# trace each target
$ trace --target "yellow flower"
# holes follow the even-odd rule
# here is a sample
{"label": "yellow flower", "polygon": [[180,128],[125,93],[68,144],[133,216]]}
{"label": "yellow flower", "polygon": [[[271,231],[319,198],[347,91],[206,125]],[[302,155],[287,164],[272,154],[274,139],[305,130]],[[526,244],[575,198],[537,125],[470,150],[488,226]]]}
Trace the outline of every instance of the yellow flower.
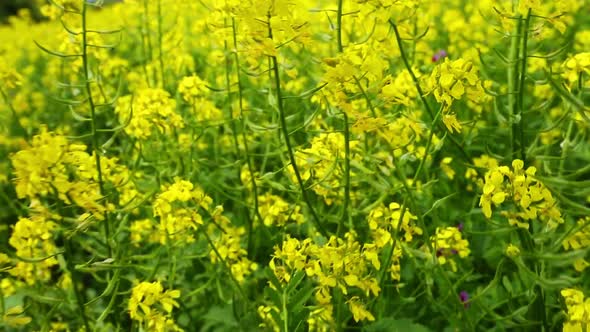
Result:
{"label": "yellow flower", "polygon": [[[176,178],[174,183],[168,186],[162,186],[162,192],[156,198],[152,207],[154,217],[158,218],[160,222],[157,233],[160,243],[165,244],[169,242],[174,245],[181,245],[194,242],[194,231],[198,229],[198,226],[203,224],[203,219],[197,208],[201,207],[208,212],[213,199],[204,193],[202,189],[194,185],[188,181]],[[134,224],[139,234],[133,235],[137,241],[141,238],[140,234],[146,232],[140,230],[139,227],[150,227],[144,222],[141,224]]]}
{"label": "yellow flower", "polygon": [[148,138],[156,131],[164,134],[170,133],[173,128],[183,128],[185,125],[183,118],[176,112],[176,101],[172,99],[167,91],[160,89],[145,88],[138,91],[132,96],[129,95],[118,98],[115,112],[118,116],[121,123],[128,123],[125,127],[125,132],[132,137],[144,140]]}
{"label": "yellow flower", "polygon": [[373,315],[368,311],[360,301],[359,297],[355,296],[350,299],[347,303],[355,321],[358,322],[363,320],[374,321],[375,319]]}
{"label": "yellow flower", "polygon": [[477,69],[472,62],[464,59],[460,59],[452,61],[446,58],[444,62],[436,66],[427,81],[427,90],[433,94],[438,102],[444,104],[445,109],[450,108],[455,100],[460,100],[465,96],[472,101],[478,103],[484,98],[485,94],[481,81],[477,75]]}
{"label": "yellow flower", "polygon": [[174,307],[180,306],[175,299],[180,298],[180,291],[176,290],[170,290],[164,291],[162,284],[158,281],[152,283],[146,282],[142,282],[133,287],[131,297],[129,301],[128,308],[131,318],[139,322],[150,331],[158,332],[171,331],[183,331],[175,324],[171,314]]}
{"label": "yellow flower", "polygon": [[297,205],[290,205],[279,196],[273,195],[267,192],[263,195],[258,195],[259,211],[265,226],[270,226],[275,225],[281,227],[285,226],[288,221],[296,222],[298,224],[302,224],[304,221],[303,216],[300,211],[302,209]]}
{"label": "yellow flower", "polygon": [[273,314],[270,313],[273,312],[277,314],[281,311],[275,306],[266,306],[261,305],[257,309],[258,314],[263,321],[259,326],[260,327],[266,329],[264,330],[272,329],[273,332],[279,332],[280,330],[278,323],[275,320]]}
{"label": "yellow flower", "polygon": [[[562,245],[565,250],[578,250],[590,247],[590,217],[586,217],[581,219],[576,223],[582,228],[575,233],[570,235],[563,241]],[[574,267],[577,271],[581,272],[587,268],[590,264],[583,258],[578,258],[574,263]]]}
{"label": "yellow flower", "polygon": [[451,268],[455,273],[457,270],[455,260],[455,256],[459,256],[461,258],[465,258],[470,254],[469,243],[466,239],[463,239],[462,234],[458,227],[449,227],[441,228],[437,227],[435,235],[431,237],[431,242],[433,247],[436,251],[437,260],[439,264],[443,265],[447,263],[447,262],[451,264]]}
{"label": "yellow flower", "polygon": [[577,83],[581,74],[583,73],[587,75],[590,74],[590,52],[586,52],[582,53],[579,53],[572,56],[565,60],[562,66],[564,70],[562,76],[566,79],[568,83],[572,86]]}
{"label": "yellow flower", "polygon": [[240,283],[244,282],[246,277],[258,268],[258,265],[247,258],[248,253],[242,246],[242,241],[246,232],[245,227],[237,227],[233,225],[229,219],[222,214],[223,210],[223,206],[216,206],[211,213],[214,223],[207,230],[216,250],[212,248],[209,253],[210,259],[212,263],[220,263],[228,265],[234,278]]}
{"label": "yellow flower", "polygon": [[512,244],[509,244],[506,248],[505,250],[505,254],[508,256],[512,257],[516,257],[520,255],[520,249],[516,246]]}
{"label": "yellow flower", "polygon": [[441,169],[450,180],[454,179],[455,173],[455,171],[450,166],[450,165],[452,161],[452,157],[446,157],[442,159],[440,163],[440,167]]}
{"label": "yellow flower", "polygon": [[459,122],[456,117],[456,114],[452,113],[448,114],[443,114],[443,119],[442,117],[443,122],[449,131],[451,133],[455,132],[460,133],[462,128],[461,124]]}
{"label": "yellow flower", "polygon": [[[53,232],[57,228],[57,224],[40,215],[35,215],[30,218],[20,218],[13,228],[9,243],[16,251],[17,256],[24,258],[37,259],[49,256],[54,254],[58,251],[53,239]],[[13,276],[24,281],[31,286],[37,282],[45,282],[51,279],[51,269],[59,263],[55,257],[51,257],[37,262],[32,262],[18,261],[14,267],[8,271]]]}
{"label": "yellow flower", "polygon": [[18,328],[28,324],[32,321],[32,318],[27,316],[23,316],[24,310],[21,306],[16,306],[9,309],[4,313],[3,320],[7,325],[11,327]]}
{"label": "yellow flower", "polygon": [[507,199],[511,199],[517,206],[517,211],[502,211],[501,214],[506,217],[511,225],[515,225],[522,228],[529,228],[529,221],[539,219],[544,222],[550,227],[555,228],[559,223],[563,223],[563,219],[555,201],[550,191],[539,181],[535,179],[536,167],[528,167],[525,171],[523,161],[517,159],[512,162],[512,171],[509,167],[503,166],[497,167],[489,170],[485,175],[482,191],[479,204],[486,218],[491,218],[492,214],[492,205],[497,206],[501,205]]}
{"label": "yellow flower", "polygon": [[586,299],[582,291],[572,288],[562,289],[561,294],[565,300],[567,310],[566,315],[566,321],[563,327],[563,331],[567,332],[582,331],[587,330],[590,326],[590,299]]}

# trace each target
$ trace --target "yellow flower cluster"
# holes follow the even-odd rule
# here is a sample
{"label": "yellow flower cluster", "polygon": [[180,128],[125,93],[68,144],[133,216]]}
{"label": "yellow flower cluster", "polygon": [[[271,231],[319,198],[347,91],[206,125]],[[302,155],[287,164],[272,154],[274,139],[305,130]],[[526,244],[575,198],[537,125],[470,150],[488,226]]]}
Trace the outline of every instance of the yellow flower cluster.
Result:
{"label": "yellow flower cluster", "polygon": [[449,227],[441,228],[437,227],[435,235],[431,237],[431,242],[436,254],[438,263],[442,265],[449,263],[453,272],[457,272],[457,266],[454,258],[458,255],[461,258],[465,258],[470,254],[469,243],[466,239],[463,239],[461,231],[458,227]]}
{"label": "yellow flower cluster", "polygon": [[[479,157],[473,158],[473,164],[475,168],[468,167],[465,173],[465,178],[472,181],[476,184],[478,188],[483,188],[484,182],[478,175],[478,171],[475,169],[481,169],[486,171],[499,167],[498,160],[495,159],[486,154],[484,154]],[[473,185],[470,183],[467,187],[467,191],[473,191]]]}
{"label": "yellow flower cluster", "polygon": [[563,332],[577,332],[590,330],[590,298],[585,298],[584,293],[579,290],[571,288],[561,290],[561,294],[565,300],[567,311],[566,311],[567,319],[563,326]]}
{"label": "yellow flower cluster", "polygon": [[157,231],[160,244],[182,245],[194,242],[195,238],[194,234],[199,225],[203,225],[203,219],[197,208],[201,207],[208,212],[212,203],[212,199],[204,193],[202,189],[192,184],[191,182],[177,178],[173,184],[162,187],[162,192],[158,195],[153,204],[153,215],[160,220]]}
{"label": "yellow flower cluster", "polygon": [[[567,237],[563,242],[562,245],[565,250],[577,250],[584,249],[590,247],[590,217],[586,217],[581,219],[576,222],[581,229]],[[581,272],[585,270],[590,264],[583,258],[578,258],[574,263],[574,267],[577,271]]]}
{"label": "yellow flower cluster", "polygon": [[0,82],[2,90],[6,93],[6,89],[13,89],[21,85],[23,79],[21,75],[14,69],[14,67],[7,63],[7,61],[4,57],[0,57]]}
{"label": "yellow flower cluster", "polygon": [[531,166],[524,170],[524,165],[523,161],[517,159],[512,162],[512,170],[506,166],[497,167],[488,171],[485,175],[483,190],[479,203],[485,216],[490,219],[492,215],[492,205],[497,206],[501,205],[508,197],[514,202],[518,211],[514,212],[504,211],[501,214],[507,217],[510,224],[523,228],[529,229],[529,221],[539,219],[544,222],[551,228],[556,227],[558,223],[563,223],[561,213],[557,207],[557,203],[548,189],[539,181],[534,178],[536,172],[536,168]]}
{"label": "yellow flower cluster", "polygon": [[270,226],[275,225],[281,227],[285,226],[289,220],[301,224],[305,221],[299,205],[290,205],[281,197],[268,192],[263,195],[258,195],[259,210],[264,226]]}
{"label": "yellow flower cluster", "polygon": [[193,76],[188,76],[181,79],[178,85],[178,91],[186,102],[192,105],[196,104],[197,100],[201,97],[208,95],[207,83],[203,80],[197,75],[191,75]]}
{"label": "yellow flower cluster", "polygon": [[[31,146],[12,155],[11,159],[14,169],[17,197],[32,199],[54,195],[67,204],[74,204],[82,208],[87,213],[91,213],[97,220],[103,220],[105,212],[114,207],[110,203],[105,206],[100,191],[96,166],[96,157],[87,153],[87,146],[75,142],[70,144],[65,136],[48,131],[43,127],[41,133],[32,138]],[[117,158],[108,158],[100,157],[103,181],[112,183],[120,193],[119,203],[124,204],[128,202],[136,196],[137,192],[126,167],[119,165]]]}
{"label": "yellow flower cluster", "polygon": [[[393,104],[399,104],[407,106],[413,105],[417,99],[417,91],[409,71],[406,69],[394,77],[390,75],[386,76],[381,91],[380,96],[386,101]],[[414,74],[419,78],[421,74],[418,69],[413,69]]]}
{"label": "yellow flower cluster", "polygon": [[242,283],[246,277],[258,268],[258,265],[247,258],[248,253],[241,245],[243,237],[246,232],[244,227],[235,227],[228,218],[222,215],[223,210],[223,206],[216,206],[214,210],[211,214],[215,224],[210,224],[208,228],[208,233],[211,234],[213,244],[217,252],[212,247],[209,253],[211,262],[215,264],[220,263],[221,258],[229,268],[233,276],[237,282]]}
{"label": "yellow flower cluster", "polygon": [[180,290],[169,290],[165,291],[161,283],[158,281],[152,283],[146,282],[142,282],[133,287],[131,296],[128,304],[128,308],[131,319],[138,321],[142,329],[152,332],[183,331],[176,324],[172,316],[172,311],[174,307],[180,307],[176,299],[180,297]]}
{"label": "yellow flower cluster", "polygon": [[388,101],[398,103],[409,102],[409,98],[403,98],[400,94],[404,92],[411,93],[404,79],[396,79],[392,81],[391,77],[384,79],[384,74],[390,64],[377,52],[373,48],[370,44],[366,44],[352,45],[344,49],[344,52],[333,58],[324,58],[324,66],[325,73],[322,78],[322,81],[328,84],[322,89],[322,95],[312,96],[312,101],[320,103],[325,110],[329,104],[333,107],[337,107],[350,115],[359,110],[360,104],[353,103],[349,95],[355,93],[359,93],[358,80],[362,79],[364,84],[377,87],[383,85],[383,98]]}
{"label": "yellow flower cluster", "polygon": [[208,88],[206,82],[196,75],[195,75],[182,78],[178,85],[178,91],[182,96],[183,100],[190,105],[194,116],[197,121],[220,120],[222,119],[223,115],[222,111],[217,108],[213,102],[208,99],[210,90]]}
{"label": "yellow flower cluster", "polygon": [[274,332],[280,332],[281,330],[276,320],[274,319],[273,315],[279,315],[279,309],[275,306],[268,306],[262,305],[257,308],[257,312],[259,316],[263,322],[258,326],[264,329],[266,331],[271,330]]}
{"label": "yellow flower cluster", "polygon": [[[319,307],[310,314],[310,325],[319,326],[331,326],[333,322],[330,289],[337,288],[346,296],[354,289],[360,290],[365,297],[378,296],[380,289],[375,275],[379,265],[377,255],[372,253],[374,247],[366,247],[357,242],[355,233],[346,233],[344,239],[333,236],[323,245],[318,245],[308,238],[301,241],[287,236],[280,247],[275,247],[275,252],[269,266],[279,280],[289,282],[293,273],[297,271],[305,271],[306,275],[315,279],[320,284],[314,296]],[[349,308],[357,321],[362,320],[374,320],[373,316],[365,309],[356,296],[352,296],[349,300]]]}
{"label": "yellow flower cluster", "polygon": [[[419,144],[424,142],[427,138],[428,132],[425,126],[420,119],[421,112],[408,112],[405,116],[401,116],[390,122],[380,130],[379,135],[382,138],[390,145],[393,150],[393,155],[398,158],[405,154],[408,154],[418,159],[423,157],[425,153],[425,147]],[[439,144],[440,140],[435,134],[432,138],[432,143],[435,147]],[[390,157],[388,152],[382,155],[386,160]],[[395,167],[391,163],[386,166],[392,168]]]}
{"label": "yellow flower cluster", "polygon": [[161,134],[169,134],[174,129],[179,128],[183,128],[185,124],[181,116],[176,113],[176,103],[174,99],[170,98],[170,94],[164,90],[155,88],[146,88],[136,92],[133,96],[129,95],[121,97],[117,100],[117,105],[114,112],[118,114],[121,123],[128,123],[125,128],[125,132],[132,137],[142,140],[148,139],[153,134],[155,129]]}
{"label": "yellow flower cluster", "polygon": [[24,314],[24,310],[22,306],[16,306],[6,310],[2,318],[2,322],[10,327],[17,328],[28,324],[32,321],[31,317],[23,315]]}
{"label": "yellow flower cluster", "polygon": [[51,280],[51,269],[58,264],[57,258],[53,257],[45,258],[58,252],[57,248],[53,240],[53,232],[57,228],[57,224],[50,220],[47,220],[44,215],[37,214],[29,218],[20,218],[14,226],[8,243],[16,250],[16,254],[19,258],[41,260],[37,262],[29,262],[18,260],[13,268],[8,271],[12,276],[25,282],[29,285],[33,285],[37,282],[45,282]]}
{"label": "yellow flower cluster", "polygon": [[461,132],[461,126],[457,120],[455,114],[449,111],[455,100],[460,100],[465,97],[470,101],[479,104],[485,97],[485,92],[478,74],[478,69],[472,62],[464,59],[452,60],[445,58],[445,61],[434,68],[430,76],[426,81],[426,90],[433,95],[438,102],[443,104],[443,121],[450,132],[456,131]]}
{"label": "yellow flower cluster", "polygon": [[139,247],[145,242],[152,243],[160,243],[161,236],[156,229],[157,226],[149,219],[142,219],[133,222],[129,227],[130,235],[130,241],[134,246]]}
{"label": "yellow flower cluster", "polygon": [[574,55],[565,60],[562,66],[564,71],[562,75],[571,86],[575,85],[579,80],[581,75],[585,74],[586,75],[590,75],[590,52],[582,52]]}
{"label": "yellow flower cluster", "polygon": [[[342,196],[339,189],[341,185],[344,172],[343,161],[345,158],[344,136],[339,133],[322,133],[312,139],[310,148],[300,149],[295,152],[295,156],[301,177],[305,181],[312,179],[314,182],[312,189],[315,193],[324,198],[325,203],[329,205],[340,200]],[[350,141],[351,160],[361,161],[361,155],[357,153],[358,149],[358,141]],[[297,183],[292,165],[288,169],[289,175],[294,183]],[[351,178],[354,178],[355,173],[351,171]]]}
{"label": "yellow flower cluster", "polygon": [[402,210],[400,204],[393,202],[387,207],[382,205],[370,211],[367,219],[375,243],[380,249],[392,242],[391,233],[396,232],[398,229],[402,232],[397,235],[401,236],[403,233],[403,240],[406,242],[411,242],[414,238],[415,235],[422,235],[423,233],[422,229],[414,224],[413,220],[417,220],[417,216],[412,215],[407,209],[402,217]]}
{"label": "yellow flower cluster", "polygon": [[54,0],[50,3],[46,3],[40,7],[40,11],[42,15],[50,19],[56,19],[63,15],[65,11],[69,11],[80,12],[81,6],[80,2],[75,0]]}
{"label": "yellow flower cluster", "polygon": [[[255,66],[267,56],[277,56],[279,47],[297,47],[310,39],[309,23],[311,19],[307,10],[296,2],[288,1],[282,1],[278,2],[269,0],[245,1],[219,1],[215,4],[218,11],[214,17],[219,18],[215,25],[223,27],[223,16],[228,14],[236,18],[241,28],[248,33],[239,34],[241,48],[239,50],[241,55],[250,66]],[[269,38],[269,26],[273,32],[273,39]],[[221,36],[228,31],[218,29]]]}

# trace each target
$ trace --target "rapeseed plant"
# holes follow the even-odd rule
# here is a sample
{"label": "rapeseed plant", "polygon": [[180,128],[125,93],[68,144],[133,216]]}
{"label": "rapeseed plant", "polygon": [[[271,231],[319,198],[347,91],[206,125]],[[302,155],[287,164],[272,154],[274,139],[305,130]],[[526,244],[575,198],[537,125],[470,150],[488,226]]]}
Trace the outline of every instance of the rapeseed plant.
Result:
{"label": "rapeseed plant", "polygon": [[584,331],[590,329],[587,281],[589,237],[588,142],[588,77],[590,73],[588,1],[340,0],[254,0],[152,1],[35,0],[33,10],[23,9],[0,26],[0,228],[0,328],[9,331],[197,331],[259,330],[263,331],[528,330]]}

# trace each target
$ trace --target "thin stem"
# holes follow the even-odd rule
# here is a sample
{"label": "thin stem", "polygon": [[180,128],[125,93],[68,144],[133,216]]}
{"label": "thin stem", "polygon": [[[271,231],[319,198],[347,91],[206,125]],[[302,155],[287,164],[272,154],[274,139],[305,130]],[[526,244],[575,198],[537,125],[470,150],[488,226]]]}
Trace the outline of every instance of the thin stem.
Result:
{"label": "thin stem", "polygon": [[342,35],[342,22],[343,4],[343,0],[338,0],[337,15],[337,34],[338,52],[341,53],[343,52]]}
{"label": "thin stem", "polygon": [[509,114],[508,119],[511,130],[510,133],[510,159],[513,159],[518,149],[517,139],[518,131],[517,115],[518,115],[519,102],[518,98],[520,93],[517,91],[519,62],[518,63],[519,47],[519,38],[522,22],[519,16],[518,22],[515,26],[511,40],[509,55],[508,78],[508,104]]}
{"label": "thin stem", "polygon": [[282,301],[282,315],[284,331],[289,331],[288,326],[289,326],[288,321],[288,316],[289,314],[287,306],[288,301],[287,300],[288,295],[287,294],[287,288],[284,288],[283,291],[281,299]]}
{"label": "thin stem", "polygon": [[361,93],[365,99],[373,117],[377,117],[377,115],[374,107],[369,97],[358,78],[355,76],[353,76],[354,79],[357,86],[361,92]]}
{"label": "thin stem", "polygon": [[[86,91],[88,96],[87,101],[88,99],[89,106],[91,113],[91,122],[92,144],[95,155],[95,160],[97,171],[99,188],[101,196],[105,197],[104,181],[103,180],[98,139],[96,113],[94,100],[92,94],[88,56],[87,27],[87,5],[86,0],[83,0],[82,15],[82,50],[83,70],[84,74]],[[110,243],[110,234],[109,215],[105,208],[104,215],[105,219],[103,223],[104,226],[105,240],[108,252],[110,258],[112,255],[112,249]]]}
{"label": "thin stem", "polygon": [[238,290],[238,291],[244,300],[247,301],[247,297],[239,282],[237,280],[233,274],[231,269],[224,258],[221,256],[215,245],[209,236],[206,230],[201,230],[204,235],[207,241],[217,257],[222,263],[223,266],[226,270]]}
{"label": "thin stem", "polygon": [[[398,29],[396,24],[389,18],[389,23],[393,28],[398,46],[403,62],[413,81],[419,97],[431,119],[434,119],[435,115],[432,110],[425,97],[423,91],[417,78],[413,70],[408,61],[407,56],[403,47],[402,40]],[[471,158],[469,154],[465,151],[461,145],[452,135],[445,126],[439,122],[438,124],[439,128],[443,131],[448,132],[448,136],[451,141],[459,151],[463,157],[467,162],[471,162]]]}
{"label": "thin stem", "polygon": [[572,140],[570,138],[572,134],[574,126],[574,122],[575,122],[574,118],[570,118],[568,126],[564,140],[562,143],[562,151],[560,160],[559,165],[558,174],[561,178],[565,170],[565,164],[567,157],[568,153],[569,153]]}
{"label": "thin stem", "polygon": [[440,109],[437,113],[431,124],[429,137],[425,148],[425,157],[421,159],[420,163],[414,175],[413,180],[413,184],[417,180],[422,170],[424,165],[427,158],[428,152],[432,143],[432,141],[434,134],[434,128],[437,121],[440,115],[442,113],[443,108],[442,104]]}
{"label": "thin stem", "polygon": [[[282,134],[284,138],[291,165],[301,191],[302,197],[308,208],[309,209],[316,227],[321,234],[327,237],[328,233],[323,226],[311,202],[299,171],[290,140],[288,127],[287,126],[285,111],[283,107],[283,101],[278,66],[278,62],[276,56],[269,56],[271,62],[274,79],[274,86],[276,95],[280,121],[279,136]],[[269,39],[273,39],[272,29],[269,23]],[[270,19],[270,12],[269,14],[269,21]]]}
{"label": "thin stem", "polygon": [[[75,268],[73,261],[72,239],[66,238],[65,241],[65,250],[64,254],[67,267],[70,272],[72,280],[72,285],[76,298],[77,306],[84,325],[86,331],[91,331],[89,322],[85,312],[84,305],[86,302],[83,292],[79,289],[78,285],[81,281],[78,272]],[[84,1],[84,7],[87,5]]]}
{"label": "thin stem", "polygon": [[157,5],[157,9],[158,21],[157,19],[158,27],[158,33],[159,63],[161,75],[161,77],[162,89],[166,89],[165,75],[163,55],[163,44],[162,21],[162,15],[161,0],[158,0]]}
{"label": "thin stem", "polygon": [[350,200],[351,202],[350,193],[351,186],[350,179],[350,136],[348,116],[343,110],[342,113],[344,122],[343,127],[344,131],[345,153],[344,185],[344,196],[343,209],[342,216],[338,228],[337,234],[339,237],[341,233],[341,227],[347,220],[348,222],[349,230],[353,230],[352,218],[350,218]]}
{"label": "thin stem", "polygon": [[390,19],[389,23],[393,28],[398,46],[402,60],[412,79],[417,90],[418,95],[422,102],[431,119],[434,118],[434,114],[432,110],[426,100],[422,89],[418,80],[411,66],[408,61],[403,45],[403,42],[396,24]]}
{"label": "thin stem", "polygon": [[531,14],[531,9],[529,8],[522,30],[522,40],[521,57],[520,82],[518,91],[519,105],[519,136],[520,156],[522,161],[526,163],[526,156],[524,140],[524,118],[523,120],[524,112],[524,90],[526,74],[527,62],[527,50],[528,36]]}
{"label": "thin stem", "polygon": [[[349,210],[350,202],[350,186],[351,188],[350,179],[350,136],[348,116],[344,110],[342,110],[343,120],[344,143],[345,147],[345,158],[344,181],[344,197],[342,215],[337,230],[337,236],[340,237],[343,225],[347,220],[349,224],[349,230],[353,230],[353,225]],[[343,53],[342,32],[342,22],[343,0],[338,0],[337,21],[337,36],[338,52]]]}
{"label": "thin stem", "polygon": [[[235,17],[232,17],[233,48],[234,60],[236,67],[236,71],[238,90],[238,102],[240,114],[241,133],[244,146],[245,158],[248,170],[250,174],[250,183],[252,188],[254,204],[254,212],[259,221],[262,222],[262,218],[259,211],[258,189],[255,177],[254,168],[250,156],[247,132],[247,128],[245,118],[243,102],[243,95],[242,82],[240,72],[240,61],[237,49],[237,31]],[[252,247],[253,219],[248,217],[248,251],[250,254]]]}
{"label": "thin stem", "polygon": [[[416,204],[416,200],[411,190],[405,181],[406,177],[401,166],[395,165],[395,170],[402,182],[403,187],[405,191],[410,204],[415,212],[418,219],[419,225],[422,228],[424,236],[426,239],[426,245],[430,253],[432,253],[436,261],[435,255],[436,251],[431,242],[431,237],[429,233],[426,225],[424,221],[423,216],[418,210],[418,205]],[[448,284],[448,289],[451,295],[455,294],[454,293],[454,286],[452,282],[451,282],[442,266],[435,261],[436,268],[438,269],[443,277],[444,281]],[[459,308],[463,308],[463,304],[458,296],[452,296],[457,304]],[[474,330],[472,323],[468,316],[466,318],[467,322],[470,326],[470,330]],[[418,174],[419,168],[414,175],[415,178]],[[427,158],[427,154],[425,153],[423,160]],[[400,218],[400,223],[402,221]]]}
{"label": "thin stem", "polygon": [[8,98],[8,97],[4,90],[0,86],[0,93],[5,103],[9,108],[12,114],[13,119],[13,123],[20,132],[25,138],[28,138],[28,134],[26,130],[22,125],[19,120],[16,110],[13,105]]}

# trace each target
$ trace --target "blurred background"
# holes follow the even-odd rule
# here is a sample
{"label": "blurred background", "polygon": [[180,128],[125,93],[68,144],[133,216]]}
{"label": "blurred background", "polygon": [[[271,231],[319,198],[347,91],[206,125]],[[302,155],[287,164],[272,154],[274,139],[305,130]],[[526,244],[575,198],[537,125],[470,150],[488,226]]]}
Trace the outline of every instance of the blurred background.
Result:
{"label": "blurred background", "polygon": [[37,5],[41,1],[31,0],[0,0],[0,22],[6,23],[8,17],[16,14],[20,8],[26,8],[30,10],[35,18],[39,20],[39,15]]}
{"label": "blurred background", "polygon": [[[0,24],[4,24],[8,22],[8,17],[18,14],[16,13],[21,9],[29,9],[32,16],[34,20],[38,20],[42,19],[39,11],[39,7],[43,5],[48,3],[48,0],[0,0]],[[123,0],[103,0],[104,5],[111,3],[122,1]],[[87,0],[87,2],[91,3],[97,0]]]}

